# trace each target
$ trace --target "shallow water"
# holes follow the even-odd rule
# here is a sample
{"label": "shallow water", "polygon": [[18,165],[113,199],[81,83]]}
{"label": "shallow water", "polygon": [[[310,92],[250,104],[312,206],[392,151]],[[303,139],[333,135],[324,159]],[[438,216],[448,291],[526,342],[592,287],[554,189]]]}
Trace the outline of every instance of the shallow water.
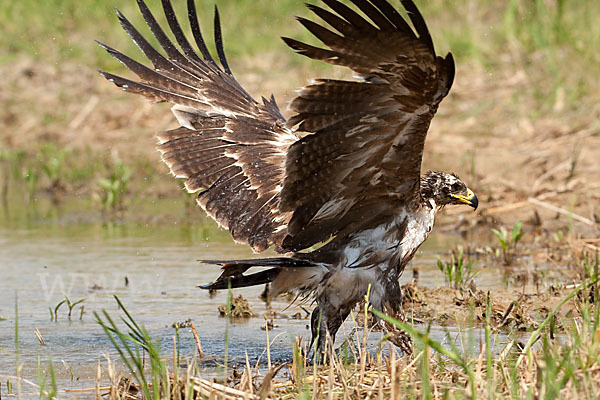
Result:
{"label": "shallow water", "polygon": [[[94,387],[97,363],[106,364],[104,353],[117,360],[118,356],[101,328],[95,321],[93,313],[106,310],[114,319],[120,314],[113,296],[117,295],[137,321],[148,329],[151,336],[164,342],[165,354],[170,354],[175,330],[171,324],[191,319],[197,327],[204,350],[210,359],[222,360],[225,350],[226,320],[218,315],[217,306],[226,302],[226,291],[219,292],[213,299],[195,285],[215,279],[219,272],[217,268],[200,264],[195,260],[248,257],[252,255],[247,247],[235,244],[198,210],[184,210],[183,202],[163,201],[128,211],[140,215],[161,215],[156,218],[126,218],[124,222],[102,216],[80,204],[65,205],[60,209],[41,204],[33,210],[8,210],[0,220],[0,317],[5,318],[0,324],[0,381],[6,382],[8,376],[16,375],[17,365],[22,365],[21,376],[35,382],[37,371],[46,371],[51,358],[60,390]],[[264,314],[268,307],[259,299],[262,286],[235,291],[234,295],[242,293],[260,317],[231,323],[229,333],[230,343],[227,355],[233,363],[243,362],[246,351],[253,364],[265,349]],[[458,236],[433,233],[411,264],[419,266],[421,284],[433,286],[444,282],[435,264],[436,255],[443,253],[458,241]],[[298,336],[310,340],[309,320],[275,319],[275,328],[268,333],[273,341],[271,352],[273,360],[291,359],[293,337]],[[66,295],[72,302],[83,299],[84,313],[80,319],[81,307],[76,305],[69,321],[66,304],[59,309],[57,322],[50,321],[50,312]],[[195,346],[190,328],[182,328],[180,349],[183,359],[195,356]],[[497,271],[484,271],[478,278],[478,286],[493,288],[502,283]],[[304,312],[297,304],[288,308],[287,300],[277,299],[270,305],[287,316]],[[208,373],[217,374],[217,361],[203,363]],[[22,384],[22,392],[37,393],[34,387]],[[37,328],[46,343],[41,346],[34,332]],[[434,328],[434,335],[442,338],[445,330]],[[409,281],[413,274],[408,270],[402,280]],[[18,312],[18,352],[15,344]],[[348,332],[353,328],[347,324],[344,329]]]}

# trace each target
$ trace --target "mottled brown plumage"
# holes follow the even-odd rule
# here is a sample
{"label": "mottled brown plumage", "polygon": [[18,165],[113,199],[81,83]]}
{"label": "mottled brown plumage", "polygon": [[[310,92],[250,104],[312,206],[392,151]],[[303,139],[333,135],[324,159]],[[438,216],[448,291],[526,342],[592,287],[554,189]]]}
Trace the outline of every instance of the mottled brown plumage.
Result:
{"label": "mottled brown plumage", "polygon": [[[330,10],[313,5],[307,6],[320,19],[319,23],[301,17],[297,20],[325,45],[320,48],[288,38],[282,38],[298,54],[352,69],[357,81],[318,79],[300,90],[289,106],[295,114],[286,122],[273,97],[260,103],[253,99],[234,78],[225,56],[217,11],[215,15],[215,42],[220,65],[211,57],[200,30],[193,0],[188,0],[189,24],[199,52],[194,51],[177,20],[169,0],[161,0],[169,28],[177,43],[171,41],[142,0],[138,0],[139,9],[164,53],[154,49],[121,13],[117,13],[122,26],[154,66],[150,68],[107,46],[101,45],[139,77],[138,82],[101,71],[104,76],[124,90],[174,104],[172,109],[181,127],[159,134],[161,156],[176,177],[185,179],[187,191],[198,192],[198,204],[239,242],[247,243],[258,253],[273,245],[284,256],[278,258],[211,262],[223,266],[223,274],[206,288],[238,287],[272,282],[275,294],[290,290],[314,294],[318,306],[313,314],[313,339],[329,330],[333,336],[355,303],[372,287],[371,302],[376,308],[397,314],[401,300],[398,277],[433,227],[435,213],[447,204],[477,205],[477,199],[455,175],[431,172],[421,178],[421,164],[426,133],[441,100],[448,94],[454,78],[454,62],[451,55],[438,57],[423,18],[411,0],[401,0],[414,29],[387,0],[352,0],[354,9],[336,0],[323,0]],[[252,266],[271,267],[258,273],[245,274]],[[300,252],[326,240],[330,242],[314,251]]]}

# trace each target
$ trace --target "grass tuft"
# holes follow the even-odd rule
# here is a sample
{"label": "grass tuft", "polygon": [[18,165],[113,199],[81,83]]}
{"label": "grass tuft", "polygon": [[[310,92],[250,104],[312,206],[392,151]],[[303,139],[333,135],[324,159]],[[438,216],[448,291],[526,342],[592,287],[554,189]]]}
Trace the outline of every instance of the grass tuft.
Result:
{"label": "grass tuft", "polygon": [[469,286],[477,274],[473,272],[472,267],[473,269],[474,260],[466,260],[464,256],[464,250],[462,246],[458,246],[457,248],[452,250],[450,256],[450,261],[444,262],[438,255],[437,264],[438,269],[444,274],[447,284],[456,289],[462,290],[466,287]]}
{"label": "grass tuft", "polygon": [[509,233],[503,225],[500,230],[492,229],[493,234],[495,235],[499,242],[501,247],[504,264],[508,265],[512,264],[516,255],[516,247],[519,242],[525,233],[521,231],[523,223],[521,221],[517,221],[514,225],[512,231]]}

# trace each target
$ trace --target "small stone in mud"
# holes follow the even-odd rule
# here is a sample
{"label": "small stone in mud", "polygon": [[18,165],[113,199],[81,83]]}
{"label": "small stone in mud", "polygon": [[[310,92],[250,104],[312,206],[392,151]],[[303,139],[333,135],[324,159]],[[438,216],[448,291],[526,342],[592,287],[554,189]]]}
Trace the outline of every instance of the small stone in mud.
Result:
{"label": "small stone in mud", "polygon": [[269,331],[273,329],[275,327],[279,327],[276,325],[274,325],[274,321],[272,320],[266,320],[266,321],[265,325],[261,326],[260,329],[263,330],[269,330]]}
{"label": "small stone in mud", "polygon": [[186,328],[191,327],[192,322],[191,318],[188,318],[188,319],[182,322],[174,322],[172,325],[173,328],[178,328],[178,329],[182,328]]}
{"label": "small stone in mud", "polygon": [[450,314],[446,313],[442,313],[437,319],[437,322],[442,326],[446,326],[452,323],[453,319],[453,318]]}
{"label": "small stone in mud", "polygon": [[[256,317],[257,315],[251,308],[247,300],[240,295],[232,300],[231,305],[230,316],[234,318],[245,318]],[[227,314],[227,305],[226,304],[218,306],[218,309],[220,316],[225,317]]]}
{"label": "small stone in mud", "polygon": [[133,381],[128,378],[124,377],[122,377],[119,382],[117,386],[117,389],[118,393],[125,395],[125,397],[130,398],[134,398],[138,394],[139,390],[133,382]]}
{"label": "small stone in mud", "polygon": [[412,283],[407,284],[402,286],[403,302],[406,303],[410,303],[422,305],[426,305],[422,291],[420,289],[421,287]]}

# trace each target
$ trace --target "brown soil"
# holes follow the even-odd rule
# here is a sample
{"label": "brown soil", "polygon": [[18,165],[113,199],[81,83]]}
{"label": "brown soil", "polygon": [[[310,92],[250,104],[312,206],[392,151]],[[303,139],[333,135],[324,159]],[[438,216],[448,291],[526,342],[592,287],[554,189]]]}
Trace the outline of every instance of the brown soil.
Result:
{"label": "brown soil", "polygon": [[[518,290],[496,289],[492,292],[486,292],[476,289],[457,290],[449,287],[441,287],[432,289],[410,283],[403,287],[404,299],[403,308],[407,318],[416,322],[433,322],[441,325],[462,326],[469,326],[469,322],[484,323],[486,319],[487,295],[491,296],[492,304],[490,321],[493,328],[514,331],[531,331],[536,329],[541,321],[548,316],[573,289],[572,287],[551,288],[547,291],[536,293],[524,293]],[[556,315],[558,319],[573,318],[577,312],[573,299],[562,306]]]}
{"label": "brown soil", "polygon": [[[599,220],[597,206],[600,196],[600,125],[600,103],[578,108],[567,105],[560,95],[552,106],[516,103],[512,100],[532,83],[533,78],[509,65],[500,69],[504,76],[492,76],[475,65],[461,65],[451,94],[443,103],[432,125],[426,146],[424,168],[457,171],[480,197],[480,208],[476,214],[460,208],[448,209],[445,214],[469,227],[479,223],[510,224],[516,220],[532,219],[544,228],[552,229],[573,222],[583,237],[597,237]],[[154,132],[175,127],[176,123],[167,106],[152,104],[141,97],[124,94],[100,77],[93,69],[76,64],[47,65],[23,60],[1,66],[0,99],[3,105],[0,111],[0,141],[9,149],[25,149],[34,154],[41,144],[49,142],[71,149],[90,149],[94,152],[119,154],[124,161],[143,160],[145,165],[154,165],[165,178],[156,180],[163,183],[170,179],[155,150]],[[306,73],[279,62],[272,56],[237,67],[239,80],[256,96],[274,92],[283,109],[293,97],[293,90],[307,81]],[[158,183],[155,190],[165,191]],[[167,190],[172,192],[175,185],[169,185]]]}

